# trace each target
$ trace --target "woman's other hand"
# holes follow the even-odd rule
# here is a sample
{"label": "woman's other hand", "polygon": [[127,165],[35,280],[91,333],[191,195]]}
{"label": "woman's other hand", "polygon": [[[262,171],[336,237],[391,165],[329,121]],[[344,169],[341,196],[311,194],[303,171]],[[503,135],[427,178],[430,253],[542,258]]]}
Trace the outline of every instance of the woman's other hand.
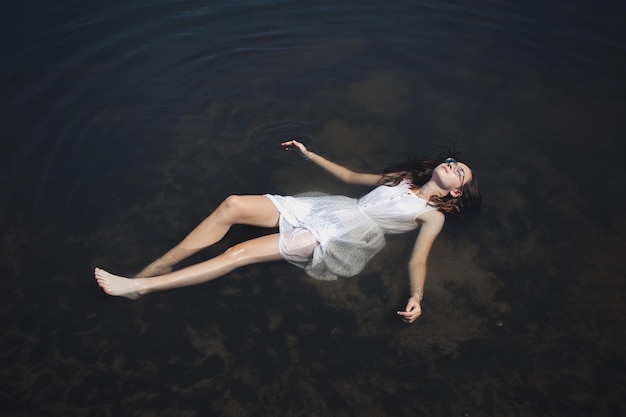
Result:
{"label": "woman's other hand", "polygon": [[295,140],[291,140],[281,143],[282,147],[287,151],[297,150],[305,156],[307,156],[308,151],[305,145]]}
{"label": "woman's other hand", "polygon": [[418,317],[420,317],[422,312],[420,303],[412,296],[408,301],[406,306],[405,311],[398,311],[397,313],[401,318],[405,322],[409,323],[413,323]]}

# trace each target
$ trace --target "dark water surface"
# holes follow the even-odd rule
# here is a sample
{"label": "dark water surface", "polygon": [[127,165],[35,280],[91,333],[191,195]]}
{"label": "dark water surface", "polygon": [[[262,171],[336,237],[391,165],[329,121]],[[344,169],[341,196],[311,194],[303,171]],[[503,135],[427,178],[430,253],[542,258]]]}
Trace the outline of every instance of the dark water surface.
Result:
{"label": "dark water surface", "polygon": [[[0,107],[2,211],[0,416],[621,416],[626,414],[625,301],[624,141],[626,129],[626,8],[621,2],[503,1],[99,1],[5,2],[1,7]],[[447,227],[432,250],[423,317],[411,327],[397,320],[395,310],[404,306],[408,292],[406,266],[415,234],[390,238],[386,248],[359,277],[332,283],[316,282],[291,265],[279,263],[247,267],[206,285],[147,296],[135,302],[105,296],[95,284],[91,271],[96,264],[120,274],[131,274],[172,246],[229,194],[325,192],[359,195],[367,190],[342,185],[313,166],[282,152],[278,144],[286,137],[300,138],[321,154],[358,170],[377,171],[412,152],[425,155],[451,140],[463,147],[480,180],[485,202],[482,218],[468,228]],[[235,227],[223,242],[191,259],[202,260],[263,231]]]}

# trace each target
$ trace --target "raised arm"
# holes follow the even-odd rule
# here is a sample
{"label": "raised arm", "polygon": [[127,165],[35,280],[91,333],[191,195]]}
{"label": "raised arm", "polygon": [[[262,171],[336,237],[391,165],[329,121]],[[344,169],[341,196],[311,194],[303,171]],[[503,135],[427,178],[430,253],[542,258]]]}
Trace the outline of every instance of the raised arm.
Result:
{"label": "raised arm", "polygon": [[377,185],[381,177],[380,174],[359,173],[352,171],[309,150],[301,143],[294,140],[293,140],[282,143],[283,148],[288,151],[295,150],[301,153],[306,158],[346,183],[371,186]]}
{"label": "raised arm", "polygon": [[427,266],[427,259],[433,243],[440,232],[444,224],[445,218],[444,214],[437,210],[433,210],[423,214],[419,219],[422,223],[416,241],[409,264],[409,271],[411,294],[406,306],[405,311],[398,311],[397,314],[406,322],[411,323],[417,319],[422,313],[421,306],[421,302],[424,296],[424,287],[426,278]]}

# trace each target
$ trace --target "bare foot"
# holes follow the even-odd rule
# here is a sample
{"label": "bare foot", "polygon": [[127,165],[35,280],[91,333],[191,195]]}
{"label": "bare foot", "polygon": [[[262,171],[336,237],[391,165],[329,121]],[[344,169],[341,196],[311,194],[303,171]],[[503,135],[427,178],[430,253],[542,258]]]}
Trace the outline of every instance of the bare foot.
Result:
{"label": "bare foot", "polygon": [[100,268],[95,268],[95,277],[98,284],[106,294],[113,296],[122,296],[133,300],[139,298],[143,293],[139,287],[142,280],[140,279],[131,279],[114,275]]}
{"label": "bare foot", "polygon": [[166,266],[162,264],[157,260],[150,264],[137,274],[136,273],[135,278],[144,278],[153,277],[157,276],[164,275],[173,271],[173,268],[170,266]]}

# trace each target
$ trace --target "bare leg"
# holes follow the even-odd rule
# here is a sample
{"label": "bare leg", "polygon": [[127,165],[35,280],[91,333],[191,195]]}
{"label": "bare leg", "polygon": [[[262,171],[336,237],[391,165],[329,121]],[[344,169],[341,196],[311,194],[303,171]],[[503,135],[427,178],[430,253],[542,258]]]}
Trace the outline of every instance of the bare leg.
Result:
{"label": "bare leg", "polygon": [[99,268],[95,268],[95,275],[98,285],[109,295],[135,299],[147,293],[200,284],[222,276],[239,267],[249,264],[280,260],[278,245],[279,239],[279,234],[271,234],[238,244],[230,248],[222,254],[207,261],[157,277],[132,279],[113,275]]}
{"label": "bare leg", "polygon": [[172,271],[174,265],[194,254],[199,250],[193,250],[182,248],[179,244],[167,252],[162,256],[148,265],[141,271],[135,275],[136,278],[147,277],[151,277],[163,275]]}
{"label": "bare leg", "polygon": [[273,203],[266,196],[231,196],[224,200],[216,210],[203,221],[181,242],[161,257],[153,262],[136,275],[136,277],[150,277],[162,275],[171,272],[174,265],[201,250],[221,240],[233,224],[245,224],[264,227],[274,227],[278,225],[279,213]]}

